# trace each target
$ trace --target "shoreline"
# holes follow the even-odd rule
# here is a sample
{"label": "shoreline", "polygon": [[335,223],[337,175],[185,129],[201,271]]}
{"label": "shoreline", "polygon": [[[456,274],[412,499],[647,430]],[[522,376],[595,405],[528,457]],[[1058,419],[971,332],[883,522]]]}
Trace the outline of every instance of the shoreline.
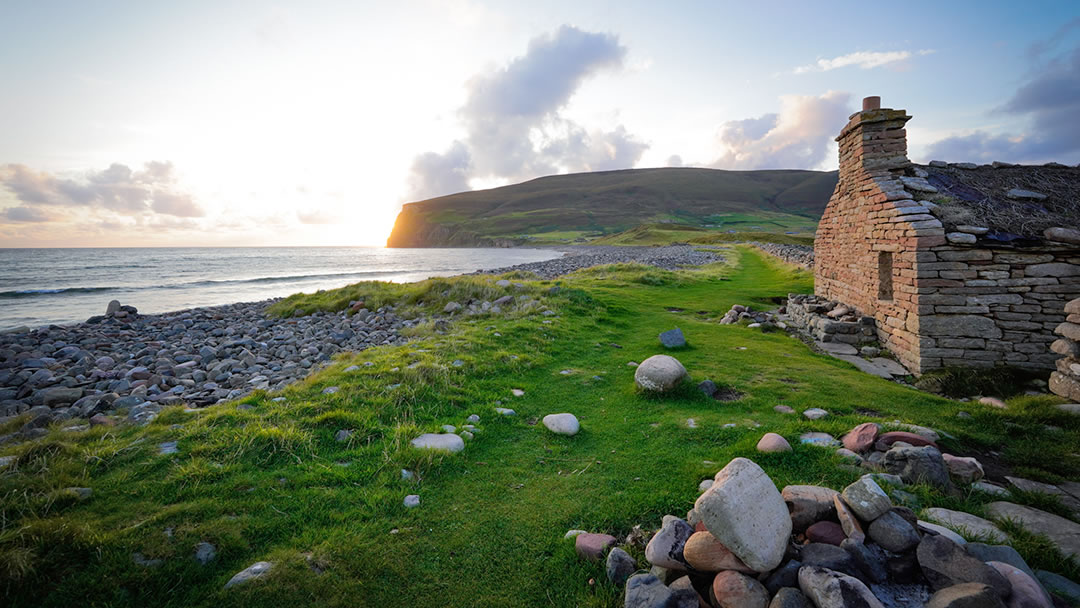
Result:
{"label": "shoreline", "polygon": [[[142,316],[132,307],[116,307],[112,314],[69,325],[51,325],[23,332],[0,333],[0,421],[30,413],[29,420],[18,432],[0,437],[0,444],[43,436],[49,423],[62,420],[88,420],[90,424],[115,424],[114,416],[126,410],[128,422],[143,423],[153,419],[164,406],[182,403],[202,407],[241,398],[256,390],[278,391],[320,369],[341,352],[359,352],[375,346],[407,343],[401,331],[429,321],[448,322],[459,317],[499,310],[497,302],[463,302],[459,313],[445,312],[409,319],[398,318],[391,305],[373,311],[363,308],[282,318],[266,317],[266,308],[282,298],[264,300],[186,309]],[[699,265],[722,260],[722,255],[700,252],[696,246],[678,245],[659,247],[576,247],[560,257],[503,268],[487,269],[456,276],[489,275],[521,270],[535,273],[542,280],[598,265],[635,262],[668,269]],[[535,300],[514,297],[512,283],[495,283],[513,297],[504,300],[503,307],[534,306]]]}

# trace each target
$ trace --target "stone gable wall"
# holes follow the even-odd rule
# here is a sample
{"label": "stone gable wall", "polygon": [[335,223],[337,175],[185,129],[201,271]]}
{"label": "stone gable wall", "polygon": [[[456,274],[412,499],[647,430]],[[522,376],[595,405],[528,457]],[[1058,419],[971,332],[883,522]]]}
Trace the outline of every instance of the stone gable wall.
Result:
{"label": "stone gable wall", "polygon": [[[819,224],[815,242],[815,294],[853,306],[860,314],[875,317],[879,342],[911,370],[920,370],[920,341],[913,327],[917,327],[917,305],[916,267],[918,250],[946,244],[941,223],[905,189],[901,176],[910,163],[906,156],[906,139],[904,125],[910,118],[903,110],[870,109],[854,114],[838,138],[840,162],[839,181]],[[892,269],[882,278],[880,266],[885,262]],[[878,298],[881,290],[889,291],[892,297]]]}

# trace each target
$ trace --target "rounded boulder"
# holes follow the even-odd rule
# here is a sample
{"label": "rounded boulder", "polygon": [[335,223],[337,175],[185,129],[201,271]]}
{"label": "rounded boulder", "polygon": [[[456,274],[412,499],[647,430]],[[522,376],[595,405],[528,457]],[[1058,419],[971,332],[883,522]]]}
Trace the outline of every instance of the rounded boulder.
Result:
{"label": "rounded boulder", "polygon": [[688,375],[685,368],[676,358],[666,355],[655,355],[645,360],[635,370],[635,384],[642,390],[655,393],[664,393],[673,389]]}

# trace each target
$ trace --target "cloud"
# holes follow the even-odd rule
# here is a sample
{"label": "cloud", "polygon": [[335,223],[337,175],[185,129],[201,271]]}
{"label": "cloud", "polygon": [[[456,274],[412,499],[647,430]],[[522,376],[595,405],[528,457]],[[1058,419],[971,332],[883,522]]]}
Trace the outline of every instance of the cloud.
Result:
{"label": "cloud", "polygon": [[45,171],[36,171],[24,165],[12,164],[0,166],[0,184],[13,194],[16,200],[29,208],[40,206],[59,206],[107,209],[125,215],[153,213],[182,217],[200,217],[206,214],[189,194],[177,188],[173,165],[168,162],[151,161],[145,164],[143,170],[135,171],[121,163],[114,163],[104,170],[87,172],[79,179],[62,178]]}
{"label": "cloud", "polygon": [[189,218],[192,217],[203,217],[205,213],[192,199],[190,195],[183,193],[161,192],[156,192],[153,196],[151,207],[155,212],[172,216]]}
{"label": "cloud", "polygon": [[983,162],[994,161],[1039,163],[1055,160],[1075,161],[1080,155],[1080,122],[1076,118],[1080,113],[1080,46],[1035,68],[1010,99],[993,112],[1026,119],[1028,124],[1024,132],[1015,134],[993,134],[983,131],[947,137],[928,146],[927,153],[931,158],[954,161]]}
{"label": "cloud", "polygon": [[465,191],[469,189],[468,183],[470,159],[469,151],[463,142],[454,141],[445,153],[427,152],[417,156],[412,163],[409,180],[410,196],[416,199],[426,199],[450,193]]}
{"label": "cloud", "polygon": [[818,59],[815,63],[797,67],[793,70],[795,74],[801,74],[815,72],[823,72],[846,67],[856,66],[862,69],[870,69],[889,65],[908,60],[914,55],[928,55],[936,51],[929,49],[923,49],[915,53],[905,50],[901,51],[873,52],[861,51],[839,56],[829,59]]}
{"label": "cloud", "polygon": [[666,162],[666,166],[671,167],[681,167],[685,165],[681,156],[677,154],[673,154],[668,158]]}
{"label": "cloud", "polygon": [[603,71],[623,68],[627,50],[614,35],[584,31],[572,26],[564,25],[552,33],[531,40],[525,54],[496,69],[475,76],[466,83],[467,99],[457,114],[467,135],[462,140],[454,141],[445,153],[427,152],[414,158],[409,180],[410,195],[414,200],[468,189],[470,179],[518,181],[561,171],[590,171],[632,167],[648,147],[620,125],[611,131],[589,130],[560,114],[573,96],[587,79]]}
{"label": "cloud", "polygon": [[811,169],[819,167],[826,159],[836,136],[851,113],[848,93],[831,91],[819,96],[783,96],[780,113],[766,114],[759,117],[726,122],[721,127],[718,136],[727,151],[710,166],[725,169]]}
{"label": "cloud", "polygon": [[54,219],[52,215],[44,210],[38,208],[25,206],[17,206],[0,210],[0,217],[12,222],[25,223],[39,223],[52,221]]}

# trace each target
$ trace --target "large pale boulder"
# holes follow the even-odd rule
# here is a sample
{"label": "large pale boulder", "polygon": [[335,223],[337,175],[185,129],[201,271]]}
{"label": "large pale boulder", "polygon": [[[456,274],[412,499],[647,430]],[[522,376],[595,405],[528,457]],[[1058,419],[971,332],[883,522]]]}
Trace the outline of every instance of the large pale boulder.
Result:
{"label": "large pale boulder", "polygon": [[542,421],[544,426],[554,433],[559,434],[573,436],[580,430],[580,424],[577,418],[573,414],[567,413],[561,413],[559,414],[550,414],[544,417]]}
{"label": "large pale boulder", "polygon": [[735,458],[715,476],[713,486],[698,498],[694,506],[706,529],[751,569],[760,572],[772,570],[782,561],[793,525],[786,504],[773,482],[757,464],[746,458]]}
{"label": "large pale boulder", "polygon": [[669,391],[676,387],[688,374],[685,368],[676,358],[666,355],[655,355],[645,360],[635,370],[635,383],[641,390],[660,393]]}
{"label": "large pale boulder", "polygon": [[941,508],[927,508],[924,516],[931,521],[948,527],[971,536],[986,538],[989,542],[1000,543],[1008,543],[1008,537],[990,521],[968,513]]}
{"label": "large pale boulder", "polygon": [[1039,510],[1034,508],[1007,502],[993,502],[986,505],[986,512],[988,516],[997,519],[1011,519],[1029,531],[1038,534],[1046,535],[1058,548],[1064,555],[1080,557],[1080,524],[1056,515]]}
{"label": "large pale boulder", "polygon": [[420,449],[455,452],[459,452],[465,448],[464,441],[460,436],[453,434],[442,434],[426,433],[414,439],[410,442],[413,447]]}

